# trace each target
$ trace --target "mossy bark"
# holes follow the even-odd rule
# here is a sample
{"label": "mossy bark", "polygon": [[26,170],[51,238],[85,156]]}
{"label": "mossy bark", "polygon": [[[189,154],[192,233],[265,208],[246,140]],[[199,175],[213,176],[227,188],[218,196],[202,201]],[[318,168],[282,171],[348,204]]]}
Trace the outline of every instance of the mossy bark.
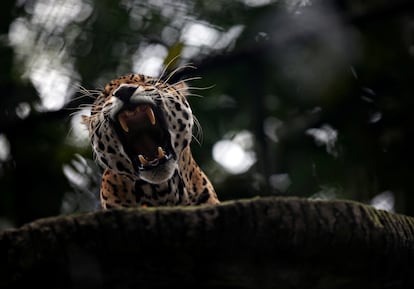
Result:
{"label": "mossy bark", "polygon": [[0,288],[9,288],[38,285],[45,288],[384,288],[414,288],[414,218],[380,211],[358,203],[345,201],[321,201],[293,198],[258,198],[254,199],[227,202],[217,206],[113,210],[43,219],[0,234]]}

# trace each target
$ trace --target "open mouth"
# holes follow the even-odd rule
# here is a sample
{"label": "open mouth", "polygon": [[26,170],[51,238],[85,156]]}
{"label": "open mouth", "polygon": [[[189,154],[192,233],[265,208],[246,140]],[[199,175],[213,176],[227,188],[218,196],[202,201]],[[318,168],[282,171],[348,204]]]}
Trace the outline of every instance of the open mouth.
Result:
{"label": "open mouth", "polygon": [[138,104],[134,106],[120,111],[117,116],[118,129],[117,130],[124,148],[129,157],[137,170],[151,170],[163,164],[175,156],[170,143],[170,136],[164,119],[160,111],[155,107],[150,104]]}

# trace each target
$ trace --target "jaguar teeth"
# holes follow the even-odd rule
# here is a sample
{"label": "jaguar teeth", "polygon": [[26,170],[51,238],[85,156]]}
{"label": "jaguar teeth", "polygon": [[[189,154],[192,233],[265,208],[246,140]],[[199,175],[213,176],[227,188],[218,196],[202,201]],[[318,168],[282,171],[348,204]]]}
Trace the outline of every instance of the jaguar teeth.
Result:
{"label": "jaguar teeth", "polygon": [[155,125],[156,123],[156,121],[154,113],[151,107],[147,106],[146,110],[145,111],[152,125]]}
{"label": "jaguar teeth", "polygon": [[128,133],[129,131],[129,129],[125,120],[120,114],[118,117],[118,120],[123,130]]}
{"label": "jaguar teeth", "polygon": [[141,164],[144,165],[148,165],[149,163],[145,158],[144,156],[140,154],[139,156],[138,154],[138,158]]}
{"label": "jaguar teeth", "polygon": [[155,159],[149,160],[147,159],[141,154],[138,155],[138,158],[141,164],[141,165],[145,166],[149,166],[149,165],[153,166],[157,166],[158,165],[160,160],[166,157],[164,150],[160,147],[157,147],[157,156]]}
{"label": "jaguar teeth", "polygon": [[163,150],[159,145],[157,149],[158,151],[158,159],[160,159],[164,157],[165,155]]}

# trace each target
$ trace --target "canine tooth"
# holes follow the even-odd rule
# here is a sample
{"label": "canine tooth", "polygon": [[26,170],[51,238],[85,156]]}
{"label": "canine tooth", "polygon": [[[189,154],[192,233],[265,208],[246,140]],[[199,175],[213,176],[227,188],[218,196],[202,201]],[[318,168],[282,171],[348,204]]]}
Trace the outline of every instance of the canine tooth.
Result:
{"label": "canine tooth", "polygon": [[158,148],[158,159],[160,159],[164,157],[165,156],[164,152],[162,148],[158,146],[157,150]]}
{"label": "canine tooth", "polygon": [[146,113],[152,125],[155,125],[156,121],[154,113],[151,107],[148,106],[146,109]]}
{"label": "canine tooth", "polygon": [[149,163],[145,158],[144,156],[140,154],[141,155],[138,155],[139,160],[142,165],[148,165]]}
{"label": "canine tooth", "polygon": [[118,117],[118,120],[122,128],[125,132],[129,132],[129,129],[125,120],[120,114]]}

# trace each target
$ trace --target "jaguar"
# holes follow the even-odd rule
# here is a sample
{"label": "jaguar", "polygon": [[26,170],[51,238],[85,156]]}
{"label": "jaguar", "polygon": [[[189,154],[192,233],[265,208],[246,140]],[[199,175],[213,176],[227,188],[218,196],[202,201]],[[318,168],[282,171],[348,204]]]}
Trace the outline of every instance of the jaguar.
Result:
{"label": "jaguar", "polygon": [[190,146],[193,135],[193,128],[195,119],[188,101],[189,90],[185,81],[178,81],[171,84],[158,78],[137,74],[129,74],[110,81],[98,95],[91,106],[90,115],[83,117],[83,122],[88,128],[91,145],[96,161],[103,169],[100,187],[100,201],[103,209],[108,209],[116,207],[135,207],[214,204],[220,204],[212,183],[193,158]]}

